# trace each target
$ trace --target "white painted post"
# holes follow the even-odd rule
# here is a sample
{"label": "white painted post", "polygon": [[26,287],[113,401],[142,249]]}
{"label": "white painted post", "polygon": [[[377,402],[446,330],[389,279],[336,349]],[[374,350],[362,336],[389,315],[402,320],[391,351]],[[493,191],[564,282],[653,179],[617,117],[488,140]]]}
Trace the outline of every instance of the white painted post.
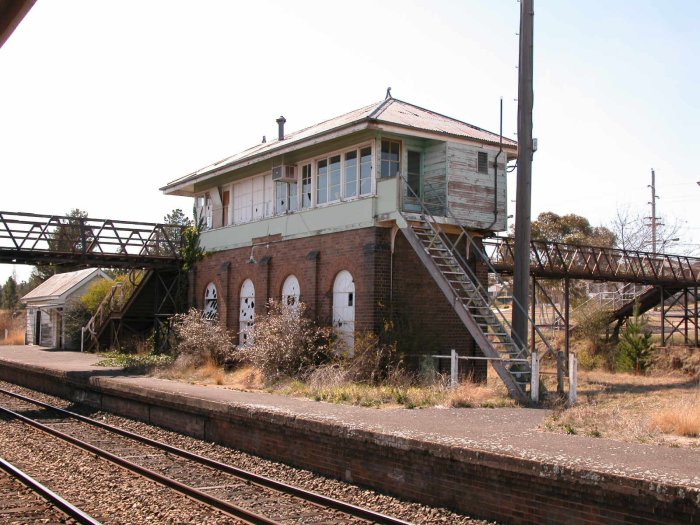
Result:
{"label": "white painted post", "polygon": [[8,337],[8,331],[7,327],[4,331],[4,339],[7,339]]}
{"label": "white painted post", "polygon": [[455,389],[458,385],[458,362],[457,353],[455,349],[451,349],[451,372],[450,387]]}
{"label": "white painted post", "polygon": [[539,402],[539,379],[540,363],[538,353],[534,350],[531,355],[531,398],[533,402]]}
{"label": "white painted post", "polygon": [[572,406],[577,403],[577,359],[575,354],[571,353],[569,356],[569,395],[568,397],[569,401],[569,405]]}

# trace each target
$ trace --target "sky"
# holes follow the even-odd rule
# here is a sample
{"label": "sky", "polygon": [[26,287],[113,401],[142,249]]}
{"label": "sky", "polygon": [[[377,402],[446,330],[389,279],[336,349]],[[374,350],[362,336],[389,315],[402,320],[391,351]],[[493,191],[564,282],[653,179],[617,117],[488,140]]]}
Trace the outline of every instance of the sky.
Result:
{"label": "sky", "polygon": [[[64,214],[77,207],[93,217],[155,222],[175,208],[191,211],[191,199],[162,195],[159,186],[276,135],[276,118],[284,114],[290,132],[383,99],[389,85],[394,97],[497,132],[499,127],[499,98],[504,100],[504,136],[516,138],[519,3],[515,0],[364,1],[351,2],[260,0],[254,2],[157,0],[39,0],[0,51],[0,211]],[[539,141],[533,164],[532,217],[544,211],[584,215],[595,225],[608,225],[620,208],[649,216],[651,169],[656,170],[657,214],[683,225],[677,249],[700,251],[700,172],[696,160],[700,106],[698,100],[700,41],[695,23],[700,19],[700,2],[685,0],[593,0],[585,2],[536,0],[534,23],[534,135]],[[27,278],[32,267],[0,265],[0,284],[15,270],[19,281]],[[515,199],[515,172],[508,176],[509,199]]]}

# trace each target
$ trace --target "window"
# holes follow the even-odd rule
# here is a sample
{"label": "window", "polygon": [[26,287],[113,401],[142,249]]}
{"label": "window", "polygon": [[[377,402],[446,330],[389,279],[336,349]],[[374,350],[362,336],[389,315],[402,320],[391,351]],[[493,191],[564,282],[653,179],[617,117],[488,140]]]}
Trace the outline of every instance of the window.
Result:
{"label": "window", "polygon": [[386,140],[381,140],[381,178],[394,177],[399,173],[400,159],[400,144],[398,141]]}
{"label": "window", "polygon": [[420,174],[421,166],[421,153],[416,151],[411,151],[409,150],[407,154],[407,196],[412,197],[421,197],[421,178]]}
{"label": "window", "polygon": [[371,147],[365,147],[360,150],[360,195],[370,194],[372,190],[371,178],[372,166],[372,151]]}
{"label": "window", "polygon": [[218,296],[216,287],[214,283],[209,283],[205,289],[204,300],[204,304],[202,317],[208,320],[212,320],[217,318],[218,314]]}
{"label": "window", "polygon": [[345,182],[344,197],[355,197],[358,193],[358,174],[357,151],[352,151],[345,154],[345,161],[344,168]]}
{"label": "window", "polygon": [[311,164],[307,164],[302,167],[302,208],[305,209],[310,208],[312,203],[312,173]]}
{"label": "window", "polygon": [[316,191],[317,194],[316,199],[316,204],[322,204],[327,202],[328,194],[328,164],[327,160],[322,160],[317,163],[317,168]]}
{"label": "window", "polygon": [[276,182],[276,194],[275,213],[278,215],[283,214],[289,211],[296,211],[298,208],[298,194],[297,196],[298,186],[297,182]]}
{"label": "window", "polygon": [[255,288],[253,283],[250,279],[246,279],[241,287],[240,296],[239,331],[239,344],[244,346],[249,345],[253,342],[253,335],[255,315]]}
{"label": "window", "polygon": [[239,224],[246,223],[252,221],[252,206],[253,184],[252,179],[248,179],[234,185],[234,223]]}
{"label": "window", "polygon": [[297,278],[293,275],[289,275],[284,281],[282,289],[282,304],[292,307],[297,307],[300,301],[300,286]]}
{"label": "window", "polygon": [[328,202],[340,200],[341,188],[341,155],[337,155],[330,158],[329,191]]}
{"label": "window", "polygon": [[202,221],[204,229],[208,229],[212,228],[213,221],[212,220],[212,203],[211,198],[209,193],[204,193],[206,194],[201,195],[196,198],[197,214],[197,219]]}
{"label": "window", "polygon": [[477,164],[478,162],[477,171],[480,173],[488,173],[488,152],[479,151],[478,154]]}

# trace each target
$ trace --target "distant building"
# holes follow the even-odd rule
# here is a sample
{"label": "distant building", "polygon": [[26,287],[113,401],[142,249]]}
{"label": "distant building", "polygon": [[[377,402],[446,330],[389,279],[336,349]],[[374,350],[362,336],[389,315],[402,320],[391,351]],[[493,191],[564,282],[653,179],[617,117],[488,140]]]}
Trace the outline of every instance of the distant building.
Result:
{"label": "distant building", "polygon": [[[191,196],[205,227],[200,243],[212,254],[196,265],[191,301],[209,317],[218,316],[220,324],[238,334],[240,344],[248,342],[256,316],[264,312],[269,297],[288,302],[303,301],[319,322],[333,325],[339,336],[351,346],[357,331],[380,331],[391,321],[402,337],[399,348],[406,354],[448,353],[454,347],[463,355],[475,354],[474,340],[431,276],[434,266],[427,265],[408,239],[412,227],[420,228],[426,209],[448,234],[458,236],[457,224],[469,230],[476,240],[506,229],[506,163],[517,156],[517,143],[488,131],[388,96],[384,100],[290,134],[284,131],[285,118],[278,118],[279,136],[167,184],[162,190],[165,194]],[[481,267],[475,270],[486,285],[487,268]],[[461,254],[469,260],[469,250],[462,243]]]}
{"label": "distant building", "polygon": [[63,348],[72,346],[66,341],[63,311],[67,302],[72,299],[80,298],[86,293],[91,285],[98,280],[105,279],[111,280],[109,276],[99,269],[92,268],[67,273],[55,274],[20,299],[27,307],[27,319],[25,343],[54,348]]}

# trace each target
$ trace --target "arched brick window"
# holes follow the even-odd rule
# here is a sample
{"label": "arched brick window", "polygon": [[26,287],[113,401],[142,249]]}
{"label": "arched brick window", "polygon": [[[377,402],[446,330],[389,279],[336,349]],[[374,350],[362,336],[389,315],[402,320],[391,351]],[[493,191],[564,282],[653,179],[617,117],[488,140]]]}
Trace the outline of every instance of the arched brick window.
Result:
{"label": "arched brick window", "polygon": [[253,335],[255,316],[255,288],[253,283],[250,279],[246,279],[241,287],[240,296],[239,332],[239,345],[250,345],[253,341]]}
{"label": "arched brick window", "polygon": [[282,304],[289,306],[298,306],[300,299],[300,287],[298,279],[293,275],[289,275],[285,280],[282,287]]}
{"label": "arched brick window", "polygon": [[203,317],[210,320],[216,319],[218,316],[218,295],[216,285],[211,281],[206,287],[204,292]]}
{"label": "arched brick window", "polygon": [[350,272],[343,270],[337,274],[333,287],[333,326],[339,338],[347,344],[350,356],[353,352],[355,321],[355,289],[354,280]]}

